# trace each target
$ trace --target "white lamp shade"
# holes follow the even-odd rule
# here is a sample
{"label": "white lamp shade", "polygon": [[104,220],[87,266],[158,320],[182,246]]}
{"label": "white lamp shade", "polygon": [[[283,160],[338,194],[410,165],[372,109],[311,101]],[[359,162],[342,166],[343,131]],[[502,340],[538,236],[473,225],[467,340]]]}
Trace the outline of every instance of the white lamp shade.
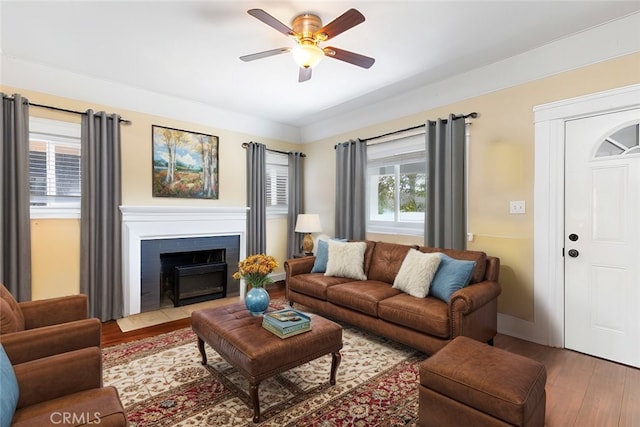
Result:
{"label": "white lamp shade", "polygon": [[322,229],[319,216],[318,214],[299,214],[296,221],[295,232],[306,233],[320,232]]}
{"label": "white lamp shade", "polygon": [[299,67],[304,68],[314,68],[320,61],[324,57],[324,53],[322,49],[315,45],[309,44],[305,44],[301,45],[297,45],[292,49],[292,53],[294,61]]}

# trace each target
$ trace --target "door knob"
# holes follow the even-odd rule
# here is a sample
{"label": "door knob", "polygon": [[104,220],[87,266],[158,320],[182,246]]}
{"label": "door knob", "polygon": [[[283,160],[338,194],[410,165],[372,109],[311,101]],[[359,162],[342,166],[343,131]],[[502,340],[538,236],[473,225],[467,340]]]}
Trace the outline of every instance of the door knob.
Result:
{"label": "door knob", "polygon": [[579,251],[575,249],[571,249],[568,251],[568,255],[571,257],[575,258],[579,256]]}

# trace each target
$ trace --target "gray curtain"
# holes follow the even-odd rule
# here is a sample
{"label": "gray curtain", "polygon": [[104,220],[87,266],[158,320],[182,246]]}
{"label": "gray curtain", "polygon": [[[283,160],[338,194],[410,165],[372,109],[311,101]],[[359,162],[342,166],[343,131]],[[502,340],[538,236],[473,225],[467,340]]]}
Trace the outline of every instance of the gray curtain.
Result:
{"label": "gray curtain", "polygon": [[366,233],[366,168],[367,164],[366,155],[366,142],[358,139],[336,145],[336,192],[335,215],[335,237],[357,240],[364,240]]}
{"label": "gray curtain", "polygon": [[425,230],[424,234],[426,246],[456,249],[466,249],[466,209],[465,144],[465,121],[463,116],[449,115],[448,119],[444,120],[430,121],[426,122],[426,146],[427,196],[425,214]]}
{"label": "gray curtain", "polygon": [[247,256],[266,252],[266,149],[265,145],[260,143],[251,142],[246,145],[247,155],[247,160],[246,164],[247,172],[247,199],[249,210],[247,220]]}
{"label": "gray curtain", "polygon": [[0,280],[18,301],[31,301],[31,250],[30,217],[29,160],[29,113],[28,100],[16,94],[11,97],[2,93],[2,102],[0,106],[0,131],[2,135],[2,148],[0,152],[0,174],[1,186],[0,207],[0,239],[1,243],[0,254]]}
{"label": "gray curtain", "polygon": [[293,258],[295,254],[300,253],[303,238],[302,234],[294,232],[298,214],[303,213],[303,166],[302,153],[298,152],[290,152],[288,158],[288,194],[289,198],[288,203],[287,236],[287,251],[286,253],[287,259]]}
{"label": "gray curtain", "polygon": [[80,291],[88,295],[90,316],[99,318],[103,321],[122,317],[123,311],[122,258],[121,231],[121,216],[119,208],[121,201],[120,117],[116,114],[108,115],[103,112],[95,113],[89,109],[82,118],[81,139],[81,193],[81,238]]}

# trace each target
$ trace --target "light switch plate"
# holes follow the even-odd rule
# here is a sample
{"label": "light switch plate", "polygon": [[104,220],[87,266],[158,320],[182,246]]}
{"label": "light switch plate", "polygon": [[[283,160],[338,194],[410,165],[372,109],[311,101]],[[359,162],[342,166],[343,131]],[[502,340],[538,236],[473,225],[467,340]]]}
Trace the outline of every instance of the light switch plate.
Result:
{"label": "light switch plate", "polygon": [[510,201],[510,214],[525,214],[526,212],[526,206],[525,201]]}

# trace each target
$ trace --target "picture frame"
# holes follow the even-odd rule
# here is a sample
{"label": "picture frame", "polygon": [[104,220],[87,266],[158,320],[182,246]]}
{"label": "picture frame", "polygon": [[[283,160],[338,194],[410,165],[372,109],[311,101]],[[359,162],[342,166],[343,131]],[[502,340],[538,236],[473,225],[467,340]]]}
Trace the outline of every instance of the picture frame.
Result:
{"label": "picture frame", "polygon": [[156,125],[152,125],[152,197],[166,197],[212,199],[218,199],[219,195],[218,167],[219,163],[218,155],[219,143],[218,136],[189,131]]}

